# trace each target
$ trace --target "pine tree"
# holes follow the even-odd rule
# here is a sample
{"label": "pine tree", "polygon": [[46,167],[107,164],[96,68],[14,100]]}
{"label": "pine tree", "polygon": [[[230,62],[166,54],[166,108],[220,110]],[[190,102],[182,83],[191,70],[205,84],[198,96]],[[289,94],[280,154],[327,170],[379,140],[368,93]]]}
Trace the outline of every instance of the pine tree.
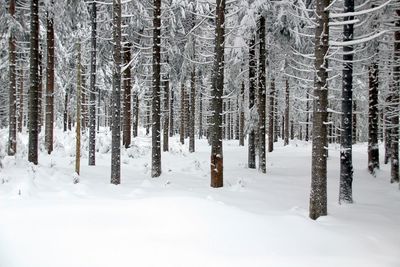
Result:
{"label": "pine tree", "polygon": [[258,92],[259,104],[259,164],[259,168],[262,173],[266,173],[266,142],[265,138],[266,132],[266,120],[265,116],[266,110],[266,60],[265,37],[265,18],[261,14],[259,21],[259,33],[258,31],[259,39],[259,83],[258,87],[259,93]]}
{"label": "pine tree", "polygon": [[328,86],[327,82],[328,74],[327,70],[328,66],[327,56],[329,48],[329,10],[327,10],[331,0],[316,0],[316,16],[317,24],[315,32],[315,68],[317,72],[315,81],[314,92],[313,128],[312,137],[312,167],[311,188],[309,214],[310,218],[315,220],[321,216],[327,215],[327,151],[326,149],[328,145],[327,140],[327,125],[328,114],[327,110],[328,104]]}
{"label": "pine tree", "polygon": [[124,59],[125,69],[123,75],[124,93],[123,100],[124,98],[123,107],[123,144],[125,148],[129,148],[131,141],[131,85],[131,71],[129,66],[131,59],[131,45],[127,44],[124,48]]}
{"label": "pine tree", "polygon": [[[16,151],[16,134],[17,130],[16,113],[17,106],[16,105],[16,49],[16,42],[15,38],[14,29],[11,29],[9,40],[9,83],[9,126],[8,149],[8,155],[11,156],[15,155]],[[14,21],[15,17],[15,0],[10,0],[9,7],[9,12],[10,16]]]}
{"label": "pine tree", "polygon": [[[285,123],[284,132],[284,144],[286,147],[289,143],[289,123],[290,117],[289,119],[290,113],[290,95],[289,81],[287,78],[285,81],[285,88],[286,86],[285,95],[285,114],[284,119]],[[291,124],[291,135],[293,138],[293,121]]]}
{"label": "pine tree", "polygon": [[254,120],[255,102],[256,72],[256,68],[255,47],[256,43],[255,38],[257,36],[253,35],[250,40],[249,45],[249,106],[250,116],[249,121],[248,146],[248,168],[255,169],[256,167],[256,154],[255,141]]}
{"label": "pine tree", "polygon": [[379,156],[378,133],[378,98],[378,64],[374,61],[369,68],[369,106],[368,129],[368,168],[370,173],[374,175],[376,169],[379,169]]}
{"label": "pine tree", "polygon": [[39,69],[39,0],[31,0],[30,13],[31,11],[30,32],[30,79],[29,102],[29,133],[28,156],[28,160],[37,166],[38,162],[38,99],[39,79],[38,75]]}
{"label": "pine tree", "polygon": [[81,144],[81,103],[82,81],[82,74],[81,53],[81,44],[79,41],[77,44],[77,54],[78,52],[77,61],[77,86],[76,95],[77,93],[76,100],[76,150],[75,171],[78,176],[80,174],[80,170]]}

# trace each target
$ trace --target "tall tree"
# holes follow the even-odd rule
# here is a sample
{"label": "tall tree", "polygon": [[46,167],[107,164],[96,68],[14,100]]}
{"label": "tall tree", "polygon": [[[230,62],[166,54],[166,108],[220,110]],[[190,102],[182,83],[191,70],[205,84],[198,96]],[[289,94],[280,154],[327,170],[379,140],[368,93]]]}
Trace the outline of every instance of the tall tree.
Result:
{"label": "tall tree", "polygon": [[368,126],[368,169],[371,174],[375,174],[375,170],[379,168],[379,155],[378,132],[378,123],[379,119],[378,115],[378,64],[374,61],[369,68],[369,103]]}
{"label": "tall tree", "polygon": [[266,132],[266,120],[265,116],[266,110],[266,60],[265,37],[265,17],[261,14],[259,21],[258,36],[259,34],[259,82],[258,87],[259,91],[258,95],[259,101],[259,159],[259,168],[262,173],[266,173],[266,142],[265,138]]}
{"label": "tall tree", "polygon": [[169,105],[170,104],[169,97],[169,75],[166,75],[164,83],[164,109],[163,128],[163,151],[168,151],[169,149],[169,112],[170,114]]}
{"label": "tall tree", "polygon": [[190,116],[189,123],[189,152],[193,153],[194,151],[195,153],[195,111],[196,81],[196,72],[195,68],[194,68],[191,73],[191,79],[190,104],[190,109],[189,118]]}
{"label": "tall tree", "polygon": [[180,111],[180,140],[181,144],[184,144],[185,134],[185,87],[184,82],[181,82],[181,92]]}
{"label": "tall tree", "polygon": [[216,9],[215,18],[216,22],[215,35],[215,47],[213,71],[212,92],[211,90],[212,100],[212,105],[213,123],[211,129],[212,129],[211,152],[211,187],[217,188],[223,186],[223,154],[222,131],[222,118],[223,98],[222,100],[224,85],[224,59],[225,37],[225,0],[216,0]]}
{"label": "tall tree", "polygon": [[123,73],[124,77],[123,80],[124,88],[123,117],[123,144],[127,149],[131,143],[131,106],[131,70],[129,65],[131,60],[131,45],[127,44],[124,48],[124,59],[125,69]]}
{"label": "tall tree", "polygon": [[153,24],[153,61],[152,68],[153,66],[152,93],[152,166],[151,177],[159,177],[161,174],[161,147],[160,114],[160,96],[161,74],[161,0],[154,0],[153,5],[154,5]]}
{"label": "tall tree", "polygon": [[[8,155],[10,156],[15,155],[16,151],[16,134],[17,130],[16,113],[17,106],[16,105],[16,43],[14,31],[15,29],[12,27],[9,38],[9,126],[8,149]],[[12,20],[15,20],[15,0],[10,0],[9,7],[9,13]]]}
{"label": "tall tree", "polygon": [[[285,146],[289,144],[289,123],[290,117],[289,119],[290,114],[289,109],[290,111],[290,94],[289,81],[287,78],[285,81],[286,92],[285,90],[285,104],[284,129],[284,144]],[[293,123],[291,123],[291,136],[293,136]]]}
{"label": "tall tree", "polygon": [[49,155],[53,150],[53,139],[54,117],[54,62],[55,57],[54,48],[54,14],[53,10],[54,6],[54,1],[52,0],[46,14],[47,28],[47,71],[46,94],[46,100],[45,133],[45,143],[46,149]]}
{"label": "tall tree", "polygon": [[[343,60],[344,62],[342,78],[342,99],[341,134],[340,170],[340,180],[339,199],[339,203],[352,203],[352,186],[353,176],[352,153],[352,144],[353,140],[352,135],[352,121],[353,117],[352,113],[353,109],[352,105],[353,103],[353,48],[350,44],[343,47]],[[345,22],[351,22],[348,24],[344,24],[343,39],[344,43],[353,41],[354,30],[354,26],[353,22],[354,16],[349,16],[344,17]],[[354,13],[354,0],[344,0],[344,13]]]}
{"label": "tall tree", "polygon": [[244,99],[245,86],[244,81],[242,81],[240,94],[239,99],[240,103],[239,104],[240,109],[239,114],[239,146],[244,146],[244,134],[245,136],[244,127],[245,120],[244,105],[245,102]]}
{"label": "tall tree", "polygon": [[29,102],[29,133],[28,156],[28,160],[37,166],[38,162],[38,99],[39,79],[38,75],[39,69],[39,6],[39,0],[31,0],[30,10],[31,14],[30,29],[30,79]]}
{"label": "tall tree", "polygon": [[328,61],[327,56],[329,48],[329,9],[326,8],[330,5],[330,0],[316,0],[316,15],[315,42],[315,65],[316,75],[314,89],[313,131],[312,134],[312,169],[310,202],[309,213],[309,217],[314,220],[322,216],[327,215],[327,151],[326,149],[328,145],[327,140],[327,120],[328,114],[327,110],[328,104],[328,71]]}
{"label": "tall tree", "polygon": [[90,65],[90,75],[89,98],[89,149],[88,166],[95,166],[95,154],[96,124],[96,96],[98,93],[96,85],[97,46],[97,10],[96,1],[93,1],[91,5],[91,11],[90,15],[91,25],[91,42]]}
{"label": "tall tree", "polygon": [[250,113],[249,124],[248,131],[249,129],[248,138],[248,168],[255,169],[256,167],[256,153],[255,142],[254,121],[255,99],[256,75],[256,63],[255,52],[256,39],[255,41],[256,36],[254,35],[250,38],[249,47],[249,109]]}
{"label": "tall tree", "polygon": [[77,54],[78,52],[77,61],[77,75],[76,106],[76,150],[75,171],[78,176],[80,173],[80,168],[81,146],[81,103],[82,81],[82,74],[81,53],[81,44],[79,41],[77,44]]}
{"label": "tall tree", "polygon": [[272,152],[273,150],[274,144],[274,115],[275,107],[274,109],[275,99],[275,79],[273,78],[272,77],[270,89],[269,99],[268,122],[269,120],[268,126],[269,124],[268,133],[268,152]]}
{"label": "tall tree", "polygon": [[113,56],[114,63],[113,70],[113,87],[112,102],[113,100],[112,109],[112,139],[111,172],[111,184],[120,184],[120,174],[121,166],[120,161],[121,153],[120,155],[121,145],[121,0],[113,0],[113,39],[114,43]]}

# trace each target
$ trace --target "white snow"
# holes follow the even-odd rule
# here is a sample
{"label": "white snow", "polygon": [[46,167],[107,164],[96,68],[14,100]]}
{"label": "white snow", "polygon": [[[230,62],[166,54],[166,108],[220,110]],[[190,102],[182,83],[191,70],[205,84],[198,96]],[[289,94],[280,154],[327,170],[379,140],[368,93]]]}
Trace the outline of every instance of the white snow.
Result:
{"label": "white snow", "polygon": [[[171,138],[170,152],[162,154],[163,175],[159,178],[150,178],[151,139],[142,134],[129,149],[122,149],[121,186],[110,185],[110,133],[97,134],[98,151],[95,168],[87,166],[87,153],[84,146],[81,164],[81,174],[78,184],[74,184],[74,132],[65,134],[57,130],[55,150],[51,157],[42,151],[39,156],[39,166],[31,166],[26,161],[27,135],[19,136],[18,156],[5,157],[0,175],[0,267],[47,267],[172,266],[213,266],[330,267],[396,267],[400,266],[399,250],[400,246],[400,194],[397,184],[389,184],[389,165],[383,165],[375,178],[367,173],[367,145],[362,144],[354,146],[354,205],[338,205],[339,147],[334,145],[329,148],[328,215],[312,222],[308,217],[308,202],[310,182],[311,144],[295,141],[286,147],[276,143],[274,152],[267,154],[267,174],[246,168],[247,147],[238,147],[238,140],[224,141],[224,188],[214,190],[210,186],[210,150],[206,140],[196,140],[197,153],[189,154],[187,145],[181,146],[178,138]],[[1,142],[5,143],[6,131]]]}

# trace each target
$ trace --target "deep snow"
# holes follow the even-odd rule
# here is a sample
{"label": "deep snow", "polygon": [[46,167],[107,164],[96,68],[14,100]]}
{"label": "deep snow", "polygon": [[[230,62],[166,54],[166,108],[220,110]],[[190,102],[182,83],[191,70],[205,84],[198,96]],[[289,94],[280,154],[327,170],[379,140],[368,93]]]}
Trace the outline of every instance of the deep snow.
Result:
{"label": "deep snow", "polygon": [[[276,143],[274,152],[267,154],[267,175],[246,168],[247,147],[239,147],[236,140],[224,141],[224,188],[212,189],[209,185],[209,163],[210,151],[206,140],[196,140],[196,153],[190,154],[186,145],[180,145],[178,138],[171,138],[170,152],[162,154],[163,175],[159,178],[150,179],[150,138],[141,135],[128,150],[122,148],[122,185],[110,185],[110,133],[101,133],[98,137],[97,167],[87,167],[87,152],[83,152],[80,182],[74,185],[74,132],[64,133],[56,131],[55,150],[50,157],[43,150],[39,156],[39,166],[28,165],[26,158],[27,135],[19,135],[17,157],[5,157],[0,175],[0,267],[34,267],[183,266],[215,266],[328,267],[333,266],[400,267],[400,192],[397,184],[389,184],[389,166],[383,165],[376,178],[367,173],[367,148],[365,144],[354,145],[354,205],[338,205],[339,148],[336,144],[330,147],[328,190],[328,216],[313,221],[308,218],[308,202],[310,182],[311,145],[300,141],[293,141],[286,147]],[[2,143],[5,144],[6,132],[2,132]]]}

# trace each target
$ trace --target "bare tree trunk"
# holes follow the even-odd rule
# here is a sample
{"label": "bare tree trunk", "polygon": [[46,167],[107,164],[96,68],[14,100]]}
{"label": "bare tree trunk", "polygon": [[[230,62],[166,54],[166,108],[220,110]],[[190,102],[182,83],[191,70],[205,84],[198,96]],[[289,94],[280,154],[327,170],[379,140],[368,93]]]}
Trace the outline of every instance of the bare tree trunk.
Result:
{"label": "bare tree trunk", "polygon": [[41,129],[44,123],[43,122],[43,64],[42,54],[43,52],[41,48],[39,51],[39,80],[38,99],[38,129],[39,133],[40,133],[42,129]]}
{"label": "bare tree trunk", "polygon": [[213,80],[211,93],[212,97],[213,124],[212,129],[211,160],[211,187],[217,188],[223,186],[223,152],[222,133],[221,129],[222,123],[222,109],[223,101],[222,97],[224,89],[224,64],[225,30],[225,0],[216,0],[216,18],[215,41],[215,54],[213,70]]}
{"label": "bare tree trunk", "polygon": [[255,137],[255,130],[254,132],[255,124],[254,120],[255,114],[255,101],[256,79],[256,65],[255,48],[256,44],[255,35],[253,35],[250,40],[249,47],[249,115],[250,113],[248,132],[249,130],[248,137],[248,168],[255,169],[256,167],[256,158]]}
{"label": "bare tree trunk", "polygon": [[[202,139],[203,137],[203,98],[202,100],[203,96],[201,89],[202,91],[202,87],[200,84],[199,101],[199,139]],[[200,77],[200,82],[201,80],[201,75]]]}
{"label": "bare tree trunk", "polygon": [[98,93],[96,86],[96,76],[97,54],[97,10],[96,3],[94,0],[91,5],[91,12],[90,16],[91,22],[91,43],[90,66],[90,76],[89,99],[89,149],[88,166],[95,166],[95,155],[96,151],[95,147],[96,133],[96,96]]}
{"label": "bare tree trunk", "polygon": [[309,88],[307,88],[306,112],[307,112],[306,114],[305,137],[305,141],[307,141],[308,142],[310,137],[309,134],[310,117],[310,95]]}
{"label": "bare tree trunk", "polygon": [[375,169],[379,169],[379,156],[378,133],[378,64],[373,62],[369,69],[369,105],[368,138],[368,168],[370,173],[374,175],[375,173]]}
{"label": "bare tree trunk", "polygon": [[87,126],[87,102],[85,90],[86,90],[86,69],[84,65],[82,63],[81,66],[81,128],[83,132],[86,130]]}
{"label": "bare tree trunk", "polygon": [[17,120],[18,126],[18,132],[20,132],[21,133],[23,128],[24,112],[24,71],[22,63],[21,62],[19,77],[20,75],[19,83],[18,102],[18,116]]}
{"label": "bare tree trunk", "polygon": [[273,111],[274,117],[274,138],[273,142],[278,142],[278,137],[280,137],[280,131],[279,122],[278,109],[277,92],[278,91],[274,90],[274,113]]}
{"label": "bare tree trunk", "polygon": [[259,82],[258,87],[259,91],[258,95],[259,103],[258,113],[259,111],[259,125],[258,129],[259,133],[259,169],[262,173],[266,173],[266,59],[265,36],[265,17],[261,15],[259,21],[258,36],[259,34]]}
{"label": "bare tree trunk", "polygon": [[38,77],[39,67],[39,12],[39,0],[31,0],[31,4],[30,8],[31,12],[31,20],[30,24],[31,28],[30,33],[30,79],[29,102],[29,133],[28,156],[28,161],[36,165],[38,164],[38,97],[39,81]]}
{"label": "bare tree trunk", "polygon": [[[352,143],[353,139],[352,134],[352,128],[353,94],[353,46],[344,46],[343,49],[344,54],[343,57],[344,65],[342,79],[342,102],[341,133],[340,174],[339,203],[353,203],[352,192],[353,171],[352,156]],[[354,25],[351,23],[344,25],[344,35],[343,42],[348,42],[353,40],[354,30]],[[354,0],[344,0],[344,13],[354,12]],[[346,16],[343,21],[352,21],[355,16]]]}
{"label": "bare tree trunk", "polygon": [[[12,29],[10,33],[9,40],[9,77],[10,81],[9,90],[9,127],[8,150],[8,155],[11,156],[15,155],[16,151],[16,131],[17,133],[16,112],[17,108],[16,103],[16,42],[14,34],[14,29]],[[10,0],[9,7],[9,13],[13,20],[15,20],[15,0]]]}
{"label": "bare tree trunk", "polygon": [[[123,117],[123,145],[128,149],[131,144],[131,115],[132,117],[131,108],[131,71],[129,65],[124,71],[124,78],[123,82],[124,86],[124,97],[123,110],[124,108]],[[131,59],[131,51],[130,53],[131,45],[127,44],[124,49],[124,63],[126,66],[130,63]]]}
{"label": "bare tree trunk", "polygon": [[[289,112],[290,106],[290,101],[289,82],[287,78],[286,81],[286,85],[285,104],[285,116],[284,139],[284,144],[285,146],[289,144],[289,122],[290,110]],[[293,137],[293,124],[290,126],[292,126],[291,131]]]}
{"label": "bare tree trunk", "polygon": [[133,131],[132,133],[133,137],[137,137],[138,136],[138,132],[139,114],[139,103],[138,92],[134,92],[133,95],[133,100],[132,98],[133,104]]}
{"label": "bare tree trunk", "polygon": [[352,119],[353,123],[352,129],[353,128],[352,136],[353,140],[353,144],[356,144],[357,142],[357,113],[356,115],[357,109],[357,104],[356,100],[353,99],[353,115]]}
{"label": "bare tree trunk", "polygon": [[195,67],[193,67],[193,69],[191,73],[191,82],[190,103],[190,110],[189,115],[190,113],[189,126],[189,152],[191,153],[195,152],[195,109],[196,81],[196,74]]}
{"label": "bare tree trunk", "polygon": [[400,8],[396,12],[397,18],[395,24],[397,30],[396,30],[394,35],[395,39],[394,48],[394,61],[395,65],[393,71],[393,75],[394,85],[391,91],[391,116],[391,160],[391,182],[399,182],[399,108],[400,94],[399,96],[400,84],[400,30],[398,30],[400,26]]}
{"label": "bare tree trunk", "polygon": [[240,97],[239,95],[240,102],[239,106],[240,110],[239,119],[239,146],[244,146],[244,134],[245,136],[244,127],[245,119],[244,108],[245,100],[244,95],[245,87],[244,80],[242,83]]}
{"label": "bare tree trunk", "polygon": [[[172,88],[171,93],[169,107],[169,115],[170,119],[169,134],[170,137],[173,137],[175,132],[174,127],[174,100],[175,102],[174,95],[174,91]],[[175,88],[174,86],[173,88]]]}
{"label": "bare tree trunk", "polygon": [[160,105],[160,96],[161,60],[161,0],[154,0],[153,29],[153,81],[152,104],[152,170],[151,177],[159,177],[162,171],[161,168],[161,148]]}
{"label": "bare tree trunk", "polygon": [[[54,117],[54,60],[55,56],[54,51],[54,38],[53,11],[47,11],[47,74],[46,97],[46,112],[45,135],[45,143],[46,149],[49,155],[53,150],[53,139]],[[53,0],[51,2],[51,8],[54,4]]]}
{"label": "bare tree trunk", "polygon": [[294,140],[294,123],[292,119],[290,122],[290,139],[293,140]]}
{"label": "bare tree trunk", "polygon": [[76,95],[77,93],[76,102],[76,123],[77,121],[76,130],[76,154],[75,167],[75,171],[79,176],[80,172],[80,166],[81,148],[80,150],[81,142],[81,122],[82,118],[81,113],[81,103],[82,81],[82,75],[81,54],[81,44],[77,42],[77,50],[78,54],[77,61],[77,86]]}
{"label": "bare tree trunk", "polygon": [[163,132],[163,151],[169,151],[169,101],[169,75],[167,75],[164,82],[164,113]]}
{"label": "bare tree trunk", "polygon": [[121,166],[120,162],[121,138],[121,0],[113,0],[113,38],[114,42],[113,57],[114,61],[113,72],[113,87],[112,98],[113,102],[111,106],[112,106],[112,144],[111,167],[111,184],[120,184],[120,174]]}
{"label": "bare tree trunk", "polygon": [[269,104],[268,117],[269,121],[268,136],[268,152],[272,152],[273,150],[274,144],[274,107],[275,99],[274,101],[275,93],[275,80],[274,77],[271,81],[270,91],[269,100]]}
{"label": "bare tree trunk", "polygon": [[327,71],[328,67],[328,61],[327,56],[329,48],[329,10],[326,10],[331,0],[316,0],[316,9],[317,25],[315,33],[315,67],[317,76],[315,80],[314,93],[313,123],[312,134],[312,169],[309,217],[314,220],[322,216],[327,215],[327,148],[328,144],[327,139],[327,120],[328,114],[327,110],[328,104],[328,85],[327,83],[328,75]]}
{"label": "bare tree trunk", "polygon": [[64,104],[64,108],[63,119],[64,132],[66,132],[68,128],[68,103],[69,101],[68,86],[65,90]]}
{"label": "bare tree trunk", "polygon": [[185,86],[183,81],[181,84],[181,103],[180,126],[180,140],[181,144],[184,144],[185,134]]}

